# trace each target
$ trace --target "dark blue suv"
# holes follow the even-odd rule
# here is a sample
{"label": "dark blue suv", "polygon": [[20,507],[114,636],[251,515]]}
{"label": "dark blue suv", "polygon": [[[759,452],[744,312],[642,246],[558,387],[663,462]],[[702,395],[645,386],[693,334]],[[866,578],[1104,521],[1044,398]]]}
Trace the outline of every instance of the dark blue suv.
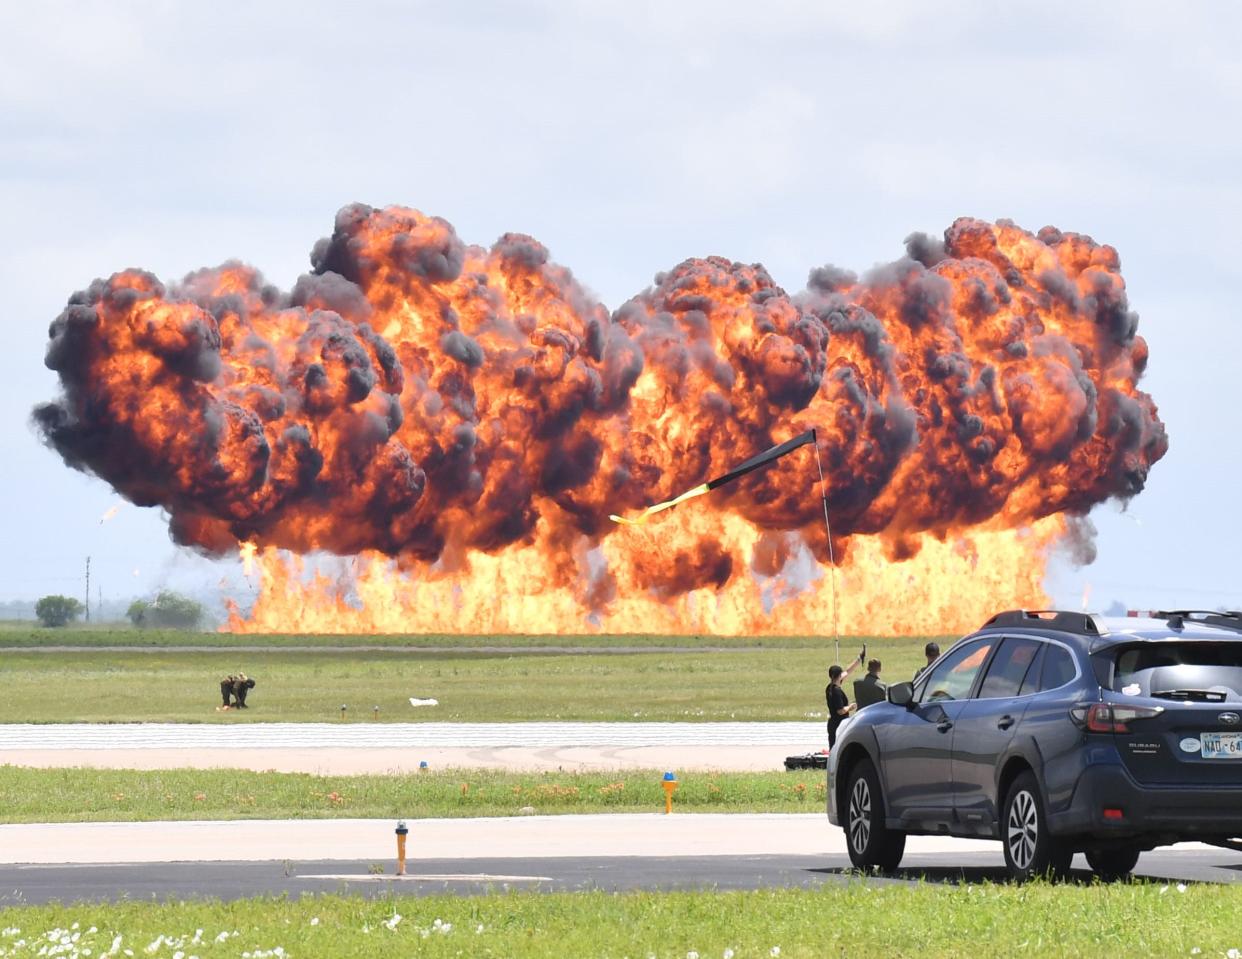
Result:
{"label": "dark blue suv", "polygon": [[867,706],[842,726],[828,764],[828,817],[846,830],[850,858],[857,867],[896,869],[909,834],[940,834],[1002,840],[1006,866],[1016,879],[1066,873],[1074,853],[1081,851],[1099,876],[1112,879],[1129,874],[1142,851],[1190,839],[1240,850],[1242,833],[1242,613],[1184,611],[1108,619],[1082,613],[1011,611],[996,615],[979,630],[961,640],[910,682],[889,686],[888,701]]}

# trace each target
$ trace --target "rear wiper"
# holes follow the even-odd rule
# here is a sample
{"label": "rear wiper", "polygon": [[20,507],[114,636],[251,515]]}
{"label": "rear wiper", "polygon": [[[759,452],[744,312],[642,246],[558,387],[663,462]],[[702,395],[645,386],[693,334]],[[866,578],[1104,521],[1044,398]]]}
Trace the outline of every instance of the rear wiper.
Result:
{"label": "rear wiper", "polygon": [[1224,702],[1227,698],[1227,693],[1218,690],[1198,689],[1172,689],[1168,690],[1152,691],[1151,696],[1157,698],[1163,698],[1178,701],[1217,702]]}

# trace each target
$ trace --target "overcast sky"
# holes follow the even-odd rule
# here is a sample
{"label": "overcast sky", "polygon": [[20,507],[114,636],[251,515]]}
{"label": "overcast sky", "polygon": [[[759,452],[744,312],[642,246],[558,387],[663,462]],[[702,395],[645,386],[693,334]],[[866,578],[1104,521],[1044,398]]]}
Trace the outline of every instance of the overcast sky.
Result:
{"label": "overcast sky", "polygon": [[1081,3],[627,3],[9,3],[0,5],[0,278],[6,297],[0,366],[3,517],[0,600],[81,591],[81,565],[88,552],[106,599],[218,581],[220,570],[172,547],[159,512],[126,507],[105,526],[98,519],[118,500],[105,483],[68,470],[33,434],[30,408],[57,395],[56,378],[42,365],[48,326],[72,292],[123,267],[143,266],[167,281],[235,256],[286,290],[309,265],[308,252],[346,202],[408,205],[447,218],[467,242],[487,244],[509,229],[533,234],[612,308],[687,256],[716,254],[764,265],[789,292],[803,288],[809,270],[826,262],[857,270],[898,257],[909,232],[939,233],[958,216],[1008,217],[1032,231],[1050,223],[1115,246],[1152,360],[1141,386],[1156,398],[1171,446],[1126,514],[1108,503],[1096,509],[1099,560],[1082,570],[1059,564],[1048,584],[1058,602],[1076,607],[1089,583],[1092,604],[1242,606],[1235,554],[1242,532],[1237,503],[1242,327],[1237,314],[1242,203],[1242,6],[1229,4]]}

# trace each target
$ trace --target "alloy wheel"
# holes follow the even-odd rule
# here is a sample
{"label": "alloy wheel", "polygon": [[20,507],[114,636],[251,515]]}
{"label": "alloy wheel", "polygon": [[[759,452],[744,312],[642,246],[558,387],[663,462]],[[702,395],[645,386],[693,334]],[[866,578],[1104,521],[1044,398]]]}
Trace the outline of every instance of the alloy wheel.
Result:
{"label": "alloy wheel", "polygon": [[850,797],[848,815],[850,844],[859,855],[865,851],[870,840],[871,830],[871,814],[872,810],[870,790],[866,781],[862,776],[855,781]]}
{"label": "alloy wheel", "polygon": [[1007,819],[1007,835],[1006,840],[1013,864],[1020,870],[1028,869],[1033,859],[1038,839],[1038,816],[1033,795],[1025,789],[1014,795]]}

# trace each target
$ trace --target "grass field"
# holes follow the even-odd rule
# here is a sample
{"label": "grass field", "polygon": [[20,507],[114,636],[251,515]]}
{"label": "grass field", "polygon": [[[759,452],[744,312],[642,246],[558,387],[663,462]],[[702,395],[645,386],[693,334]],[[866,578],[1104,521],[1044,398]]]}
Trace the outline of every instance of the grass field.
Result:
{"label": "grass field", "polygon": [[[137,629],[123,623],[100,626],[76,625],[58,629],[48,629],[27,621],[0,621],[0,649],[52,646],[96,647],[128,646],[161,648],[180,647],[299,647],[494,648],[581,647],[594,648],[677,647],[746,649],[767,648],[833,649],[834,640],[824,636],[753,637],[744,636],[617,634],[544,635],[536,634],[326,634],[270,634],[254,635],[163,629]],[[841,640],[842,651],[856,648],[863,642],[870,644],[886,641],[873,637],[848,637]],[[905,639],[905,643],[921,646],[925,639]]]}
{"label": "grass field", "polygon": [[[660,770],[581,774],[553,773],[510,773],[492,770],[448,770],[405,775],[325,776],[232,770],[156,770],[36,769],[0,765],[0,823],[311,818],[435,818],[520,815],[525,807],[539,814],[660,812],[665,804]],[[790,813],[823,811],[826,779],[822,771],[755,773],[688,773],[679,770],[674,808],[684,813],[761,812]]]}
{"label": "grass field", "polygon": [[509,893],[485,897],[431,896],[371,900],[337,896],[221,902],[81,904],[0,909],[0,956],[220,956],[287,959],[314,957],[538,957],[657,957],[661,959],[792,959],[829,956],[928,957],[1065,957],[1172,956],[1236,957],[1242,946],[1242,890],[1237,886],[1132,884],[1077,886],[871,886],[858,883],[812,890],[673,893]]}
{"label": "grass field", "polygon": [[[832,660],[831,648],[767,648],[736,651],[614,654],[450,653],[387,651],[123,651],[79,650],[60,652],[0,651],[5,693],[0,699],[0,722],[118,722],[151,721],[206,722],[339,721],[341,704],[347,704],[349,721],[371,721],[377,704],[379,721],[713,721],[799,720],[823,718],[826,669]],[[891,681],[909,678],[922,658],[920,640],[885,639],[869,644],[869,653],[884,660],[884,676]],[[217,712],[220,678],[239,669],[258,680],[245,712]],[[408,698],[437,698],[439,706],[414,709]],[[842,645],[842,658],[853,658],[859,647]]]}

